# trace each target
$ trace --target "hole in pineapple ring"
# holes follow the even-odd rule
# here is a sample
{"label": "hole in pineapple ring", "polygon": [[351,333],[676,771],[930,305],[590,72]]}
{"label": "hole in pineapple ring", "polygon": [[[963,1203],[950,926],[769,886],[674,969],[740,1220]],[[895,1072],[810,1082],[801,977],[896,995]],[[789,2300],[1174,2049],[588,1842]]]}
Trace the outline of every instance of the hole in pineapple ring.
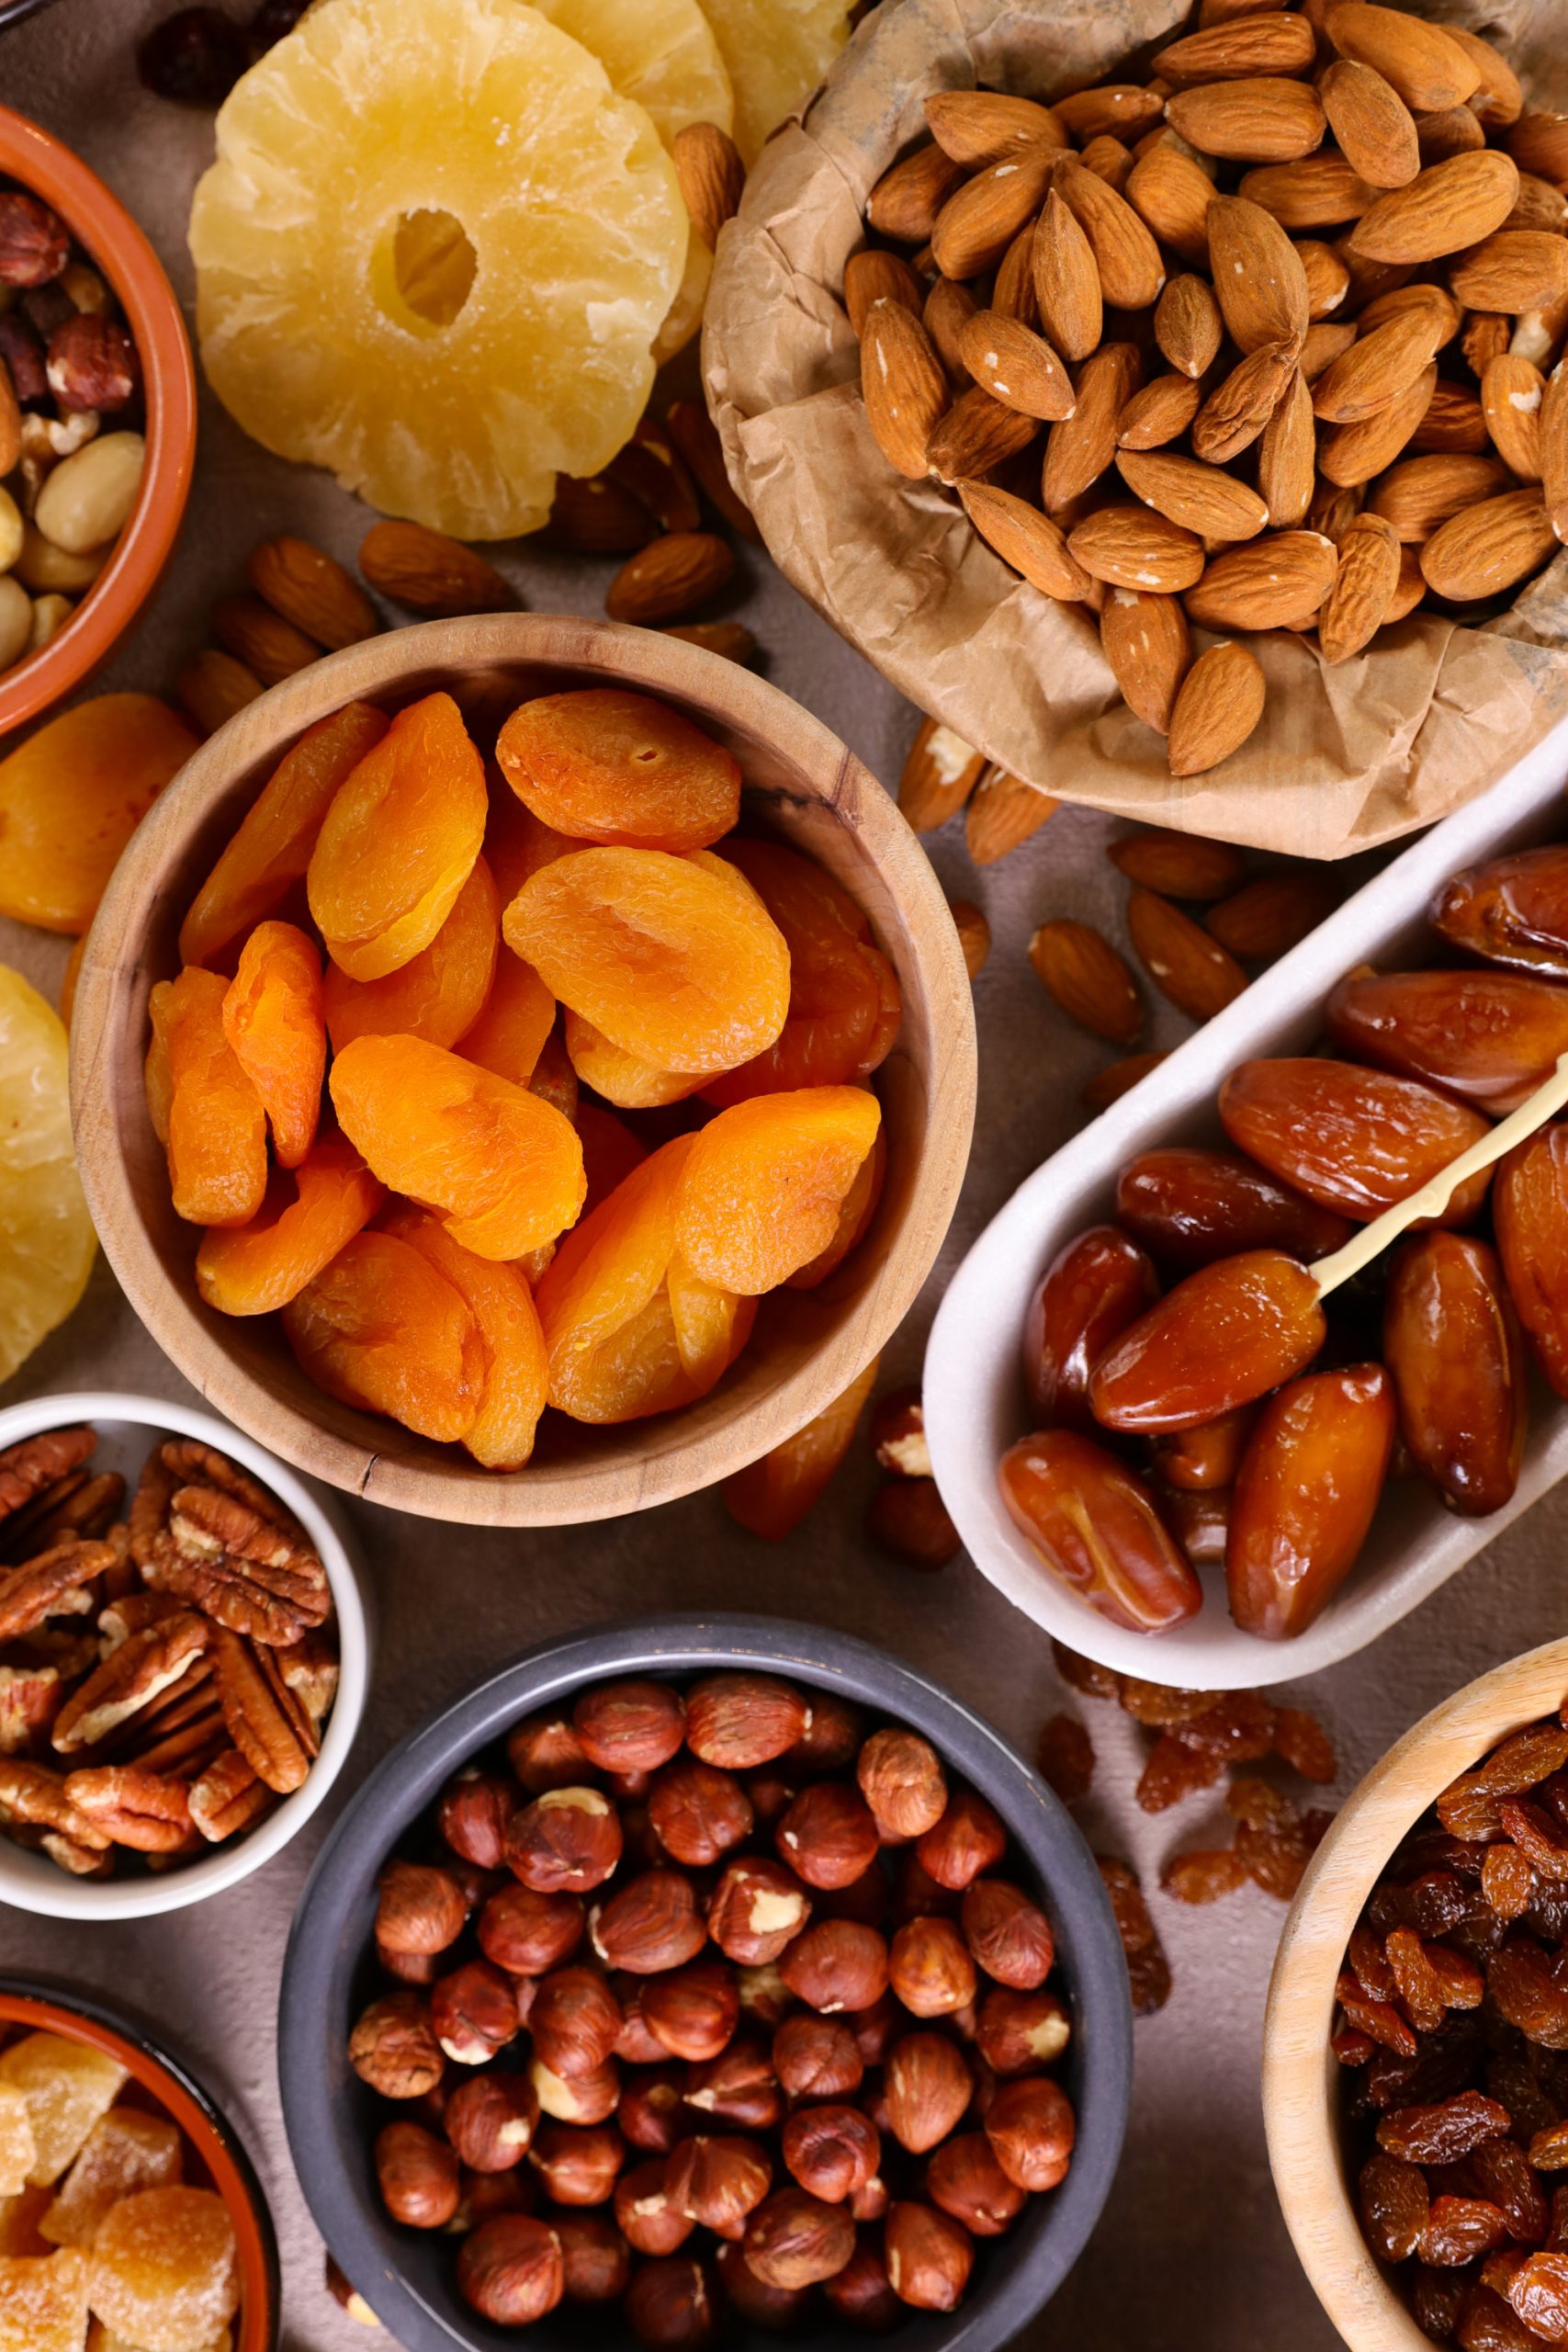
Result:
{"label": "hole in pineapple ring", "polygon": [[428,336],[451,326],[464,308],[474,282],[479,256],[457,217],[441,208],[426,208],[397,214],[383,234],[372,264],[372,288],[378,305],[389,318],[412,334]]}

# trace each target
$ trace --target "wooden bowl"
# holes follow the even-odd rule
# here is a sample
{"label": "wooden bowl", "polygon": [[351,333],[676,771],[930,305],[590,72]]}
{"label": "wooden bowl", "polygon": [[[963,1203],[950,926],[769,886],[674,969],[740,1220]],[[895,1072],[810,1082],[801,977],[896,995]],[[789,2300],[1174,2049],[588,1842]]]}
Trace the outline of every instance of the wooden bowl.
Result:
{"label": "wooden bowl", "polygon": [[[72,1022],[72,1112],[84,1186],[104,1250],[143,1323],[209,1404],[276,1454],[336,1487],[420,1515],[485,1524],[558,1525],[624,1514],[705,1487],[773,1448],[823,1409],[866,1365],[898,1325],[932,1266],[953,1213],[965,1167],[976,1095],[976,1050],[970,987],[951,914],[924,854],[886,793],[827,729],[779,692],[737,665],[672,638],[573,616],[507,614],[426,624],[378,638],[322,660],[251,703],[204,745],[154,805],[121,859],[88,939]],[[399,707],[439,687],[452,691],[478,729],[490,729],[525,695],[608,682],[663,695],[732,749],[745,772],[747,817],[816,860],[858,899],[897,973],[905,1008],[900,1036],[877,1076],[888,1141],[887,1184],[871,1233],[822,1293],[780,1293],[765,1306],[750,1346],[713,1394],[679,1412],[622,1426],[592,1429],[548,1415],[534,1462],[515,1475],[487,1473],[460,1453],[326,1396],[294,1362],[276,1318],[230,1319],[199,1301],[192,1271],[198,1231],[174,1216],[164,1157],[149,1124],[142,1087],[149,988],[177,969],[176,933],[186,906],[259,787],[303,729],[355,696]]]}
{"label": "wooden bowl", "polygon": [[1307,2276],[1333,2324],[1352,2352],[1430,2352],[1431,2346],[1362,2237],[1343,2153],[1339,2124],[1342,2071],[1328,2048],[1337,1979],[1352,1928],[1400,1842],[1447,1785],[1512,1733],[1556,1712],[1568,1690],[1568,1640],[1558,1640],[1504,1664],[1463,1688],[1414,1725],[1357,1786],[1314,1855],[1286,1920],[1272,1975],[1264,2026],[1262,2094],[1270,2167],[1284,2219]]}

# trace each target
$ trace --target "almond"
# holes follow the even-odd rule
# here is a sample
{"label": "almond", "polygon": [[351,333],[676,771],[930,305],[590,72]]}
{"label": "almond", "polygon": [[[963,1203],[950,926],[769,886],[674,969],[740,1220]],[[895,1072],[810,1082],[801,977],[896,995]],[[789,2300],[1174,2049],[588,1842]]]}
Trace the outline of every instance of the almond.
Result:
{"label": "almond", "polygon": [[949,903],[967,973],[972,981],[977,978],[988,957],[991,944],[990,928],[983,910],[973,902],[965,899],[954,899]]}
{"label": "almond", "polygon": [[1171,594],[1191,586],[1202,573],[1204,560],[1202,542],[1194,533],[1140,505],[1125,504],[1102,507],[1081,521],[1068,536],[1068,551],[1092,576],[1115,586]]}
{"label": "almond", "polygon": [[1102,295],[1097,265],[1088,237],[1064,198],[1053,188],[1034,231],[1032,251],[1033,287],[1042,328],[1052,344],[1068,362],[1084,359],[1099,345],[1102,330]]}
{"label": "almond", "polygon": [[1409,458],[1389,469],[1378,483],[1370,503],[1370,510],[1388,522],[1401,542],[1419,545],[1455,514],[1510,487],[1507,473],[1496,458],[1488,456],[1438,453]]}
{"label": "almond", "polygon": [[1100,645],[1123,697],[1136,718],[1163,733],[1168,730],[1178,690],[1191,662],[1190,636],[1184,609],[1178,596],[1150,594],[1118,587],[1108,595],[1100,616]]}
{"label": "almond", "polygon": [[1336,549],[1365,504],[1365,491],[1359,487],[1337,487],[1328,481],[1320,481],[1316,486],[1305,526],[1327,538]]}
{"label": "almond", "polygon": [[1357,329],[1353,322],[1339,324],[1323,321],[1309,326],[1300,355],[1299,370],[1310,388],[1340,354],[1350,347],[1356,338]]}
{"label": "almond", "polygon": [[923,479],[927,473],[926,447],[937,424],[950,405],[947,377],[921,322],[899,303],[884,299],[874,303],[867,314],[861,346],[861,379],[868,424],[880,450],[896,470],[908,480]]}
{"label": "almond", "polygon": [[1382,196],[1358,220],[1348,239],[1350,251],[1372,260],[1396,264],[1418,264],[1462,250],[1498,231],[1516,202],[1519,175],[1511,159],[1493,149],[1456,156],[1424,170],[1410,184]]}
{"label": "almond", "polygon": [[1368,64],[1343,59],[1333,62],[1319,79],[1318,89],[1327,119],[1341,151],[1358,176],[1377,188],[1389,189],[1402,187],[1415,178],[1421,165],[1416,122],[1403,99],[1383,75]]}
{"label": "almond", "polygon": [[986,765],[985,757],[939,721],[930,717],[923,718],[902,769],[897,793],[897,805],[906,820],[916,832],[921,833],[938,829],[964,806],[979,780]]}
{"label": "almond", "polygon": [[1568,294],[1568,238],[1551,231],[1502,228],[1458,255],[1450,266],[1449,278],[1455,298],[1471,309],[1510,313],[1549,309]]}
{"label": "almond", "polygon": [[925,100],[925,118],[940,150],[955,163],[969,170],[982,169],[1016,153],[1019,149],[1043,143],[1066,147],[1067,136],[1051,108],[1032,99],[981,90],[939,92]]}
{"label": "almond", "polygon": [[1413,450],[1478,454],[1485,451],[1489,441],[1479,397],[1468,388],[1438,378],[1409,444]]}
{"label": "almond", "polygon": [[1385,616],[1385,626],[1391,626],[1407,616],[1420,605],[1427,594],[1427,584],[1420,568],[1418,548],[1402,543],[1400,572],[1397,587]]}
{"label": "almond", "polygon": [[1160,447],[1179,437],[1190,424],[1201,400],[1201,387],[1189,377],[1173,373],[1157,377],[1133,396],[1121,413],[1117,427],[1118,447],[1138,450]]}
{"label": "almond", "polygon": [[1560,543],[1568,542],[1568,365],[1560,361],[1548,379],[1542,402],[1540,442],[1542,493],[1555,537]]}
{"label": "almond", "polygon": [[1083,167],[1103,181],[1117,194],[1122,194],[1133,164],[1133,152],[1119,139],[1110,134],[1100,134],[1088,141],[1079,153]]}
{"label": "almond", "polygon": [[1227,79],[1302,74],[1310,72],[1316,53],[1313,28],[1302,15],[1269,14],[1248,16],[1186,36],[1155,53],[1153,71],[1174,88]]}
{"label": "almond", "polygon": [[733,532],[753,545],[761,546],[761,534],[750,512],[729,481],[721,439],[702,399],[672,401],[666,416],[665,430],[678,456],[705,498]]}
{"label": "almond", "polygon": [[697,237],[711,253],[716,248],[720,230],[738,211],[745,186],[746,167],[733,140],[717,125],[708,120],[687,124],[675,133],[671,151],[682,198]]}
{"label": "almond", "polygon": [[1414,438],[1438,382],[1436,362],[1430,363],[1405,393],[1365,419],[1328,426],[1319,436],[1318,470],[1326,482],[1347,489],[1369,481],[1389,466]]}
{"label": "almond", "polygon": [[1257,492],[1235,477],[1185,455],[1167,452],[1142,453],[1124,451],[1116,458],[1117,468],[1129,486],[1143,503],[1205,540],[1240,541],[1255,537],[1269,522],[1269,510]]}
{"label": "almond", "polygon": [[1215,294],[1230,334],[1243,354],[1303,337],[1309,322],[1308,281],[1299,254],[1272,215],[1245,198],[1215,197],[1208,210],[1211,266]]}
{"label": "almond", "polygon": [[1043,923],[1034,933],[1028,947],[1029,962],[1050,995],[1068,1016],[1111,1043],[1125,1046],[1134,1044],[1143,1028],[1144,1008],[1137,986],[1124,959],[1102,934],[1087,924],[1066,919]]}
{"label": "almond", "polygon": [[1450,40],[1459,44],[1472,61],[1481,78],[1466,101],[1482,124],[1489,128],[1503,128],[1517,121],[1523,109],[1523,95],[1518,79],[1496,48],[1463,26],[1449,23],[1442,28]]}
{"label": "almond", "polygon": [[[1254,657],[1244,648],[1227,640],[1209,649],[1191,665],[1176,701],[1167,748],[1171,775],[1179,777],[1200,774],[1216,765],[1245,743],[1262,716],[1266,690],[1263,672]],[[1145,916],[1145,940],[1151,927]]]}
{"label": "almond", "polygon": [[1359,423],[1399,402],[1433,359],[1437,350],[1452,332],[1452,325],[1432,306],[1425,304],[1391,319],[1363,335],[1321,376],[1312,393],[1314,414],[1326,424]]}
{"label": "almond", "polygon": [[359,546],[359,569],[371,588],[416,612],[434,616],[456,616],[511,608],[518,599],[503,576],[479,554],[444,535],[412,521],[389,520],[374,525]]}
{"label": "almond", "polygon": [[[586,480],[558,474],[545,537],[549,545],[592,554],[624,554],[647,544],[658,535],[659,526],[649,508],[628,490],[604,473]],[[457,573],[444,565],[441,576],[449,576],[454,593],[462,594]],[[438,577],[434,569],[427,576],[427,582]],[[407,554],[417,560],[415,549]]]}
{"label": "almond", "polygon": [[1363,650],[1384,620],[1397,587],[1401,570],[1400,544],[1391,526],[1377,514],[1363,513],[1349,528],[1340,545],[1338,571],[1318,616],[1318,644],[1325,662],[1333,666]]}
{"label": "almond", "polygon": [[1223,465],[1236,456],[1259,435],[1295,373],[1297,345],[1292,342],[1265,345],[1245,357],[1205,401],[1194,421],[1191,435],[1192,451],[1202,461]]}
{"label": "almond", "polygon": [[920,315],[925,296],[918,279],[904,259],[881,248],[868,248],[849,256],[844,271],[844,305],[857,342],[863,336],[866,318],[874,302],[882,300],[893,300],[917,317]]}
{"label": "almond", "polygon": [[212,630],[222,648],[267,685],[272,685],[319,660],[322,647],[254,595],[238,594],[218,599],[211,615]]}
{"label": "almond", "polygon": [[1309,322],[1326,320],[1341,308],[1349,286],[1349,273],[1331,246],[1319,240],[1302,240],[1294,245],[1307,282]]}
{"label": "almond", "polygon": [[1157,346],[1174,369],[1195,379],[1202,375],[1217,355],[1223,334],[1223,322],[1213,291],[1206,280],[1186,273],[1171,279],[1161,294],[1155,312],[1154,328]]}
{"label": "almond", "polygon": [[276,611],[328,650],[337,650],[377,634],[380,625],[374,606],[344,568],[316,546],[301,538],[282,535],[262,542],[251,554],[246,571],[254,592]]}
{"label": "almond", "polygon": [[1315,479],[1315,429],[1310,390],[1299,367],[1268,422],[1258,446],[1258,486],[1275,529],[1292,528],[1302,523],[1309,509]]}
{"label": "almond", "polygon": [[1467,105],[1416,117],[1417,152],[1423,167],[1460,153],[1477,151],[1486,144],[1484,130]]}
{"label": "almond", "polygon": [[1213,156],[1253,164],[1288,163],[1312,154],[1322,143],[1325,127],[1325,112],[1315,92],[1306,84],[1279,77],[1260,76],[1209,84],[1175,93],[1166,103],[1167,119],[1190,144]]}
{"label": "almond", "polygon": [[1374,260],[1351,249],[1353,227],[1334,240],[1334,250],[1348,270],[1350,280],[1345,307],[1348,314],[1356,315],[1385,293],[1406,285],[1415,274],[1415,264],[1393,264]]}
{"label": "almond", "polygon": [[1541,480],[1540,416],[1546,379],[1531,362],[1505,353],[1489,361],[1481,382],[1482,407],[1491,438],[1505,464],[1520,481],[1538,482]]}
{"label": "almond", "polygon": [[1374,329],[1417,312],[1427,312],[1441,330],[1441,342],[1450,341],[1460,331],[1462,314],[1450,295],[1439,285],[1418,282],[1390,289],[1364,305],[1356,321],[1359,334],[1369,335]]}
{"label": "almond", "polygon": [[1075,415],[1051,426],[1043,477],[1043,503],[1048,511],[1060,511],[1093,484],[1115,458],[1117,419],[1138,385],[1139,361],[1133,345],[1115,343],[1104,345],[1081,365],[1077,380],[1077,404]]}
{"label": "almond", "polygon": [[1091,578],[1068,552],[1066,534],[1049,516],[1013,493],[980,481],[960,481],[954,485],[973,526],[1000,558],[1032,585],[1058,601],[1079,602],[1090,593]]}
{"label": "almond", "polygon": [[660,630],[661,634],[691,644],[742,665],[749,664],[756,655],[757,644],[753,631],[737,620],[669,626]]}
{"label": "almond", "polygon": [[1022,225],[1034,215],[1043,201],[1060,147],[1046,139],[993,164],[957,188],[942,207],[931,232],[932,256],[942,275],[964,280],[994,268]]}
{"label": "almond", "polygon": [[209,647],[182,667],[176,679],[175,691],[178,701],[204,734],[215,733],[233,714],[265,692],[262,681],[231,654]]}
{"label": "almond", "polygon": [[1033,276],[1033,243],[1036,224],[1032,221],[1026,223],[1014,239],[997,271],[993,285],[991,308],[1002,315],[1015,319],[1034,330],[1040,323]]}
{"label": "almond", "polygon": [[[1179,1010],[1200,1022],[1212,1018],[1247,989],[1247,977],[1232,956],[1190,917],[1153,890],[1135,887],[1129,898],[1126,919],[1134,950],[1155,984]],[[1195,663],[1179,697],[1168,747],[1173,775],[1190,775],[1213,767],[1248,737],[1261,713],[1265,682],[1255,659],[1242,649],[1229,644],[1212,649]]]}
{"label": "almond", "polygon": [[962,338],[964,328],[977,312],[976,300],[966,286],[939,277],[931,285],[919,315],[953,390],[966,389],[973,379],[963,356]]}
{"label": "almond", "polygon": [[1244,174],[1236,192],[1267,210],[1290,232],[1337,226],[1363,216],[1378,199],[1380,191],[1361,178],[1342,154],[1314,153],[1300,161],[1262,167]]}
{"label": "almond", "polygon": [[1568,114],[1540,110],[1521,112],[1509,131],[1506,146],[1520,171],[1531,172],[1560,187],[1568,181]]}
{"label": "almond", "polygon": [[931,239],[940,211],[964,176],[964,168],[937,144],[919,148],[890,168],[874,187],[866,202],[866,216],[871,227],[897,242],[920,245]]}
{"label": "almond", "polygon": [[1036,419],[1007,405],[976,385],[959,396],[932,430],[926,449],[928,469],[939,481],[950,486],[961,479],[980,479],[1029,446],[1040,429]]}
{"label": "almond", "polygon": [[987,311],[976,311],[960,330],[957,340],[960,356],[977,385],[1001,404],[1034,420],[1054,420],[1072,416],[1076,407],[1076,394],[1066,368],[1050,344],[1016,320]]}
{"label": "almond", "polygon": [[1562,233],[1568,225],[1568,199],[1562,191],[1544,179],[1521,172],[1518,194],[1514,208],[1504,225],[1505,229],[1529,229]]}
{"label": "almond", "polygon": [[728,542],[714,534],[693,531],[665,534],[628,558],[613,579],[605,595],[605,611],[610,619],[640,627],[680,619],[726,588],[734,574],[735,559]]}
{"label": "almond", "polygon": [[1368,4],[1368,0],[1332,0],[1325,17],[1328,37],[1342,57],[1371,66],[1386,79],[1411,110],[1430,112],[1462,104],[1480,85],[1482,70],[1471,55],[1438,27],[1396,9]]}
{"label": "almond", "polygon": [[1166,829],[1154,829],[1122,837],[1108,846],[1107,856],[1131,883],[1172,899],[1201,900],[1219,899],[1235,891],[1246,877],[1242,854],[1229,843]]}
{"label": "almond", "polygon": [[1055,102],[1053,111],[1059,121],[1080,143],[1105,133],[1134,138],[1159,120],[1164,107],[1159,95],[1142,84],[1122,83],[1096,85],[1080,90]]}
{"label": "almond", "polygon": [[1304,870],[1260,875],[1206,912],[1203,926],[1232,956],[1248,962],[1271,962],[1302,942],[1335,910],[1339,895],[1327,877]]}
{"label": "almond", "polygon": [[1213,557],[1199,584],[1185,594],[1189,620],[1212,629],[1261,629],[1311,624],[1331,589],[1338,561],[1332,538],[1311,528],[1269,534]]}
{"label": "almond", "polygon": [[1168,1057],[1168,1052],[1149,1052],[1131,1056],[1109,1065],[1092,1077],[1082,1089],[1079,1099],[1085,1108],[1095,1114],[1104,1111],[1129,1091]]}
{"label": "almond", "polygon": [[1032,837],[1060,805],[1056,799],[1003,770],[993,766],[987,769],[969,803],[965,820],[965,845],[971,862],[980,866],[995,863]]}
{"label": "almond", "polygon": [[1104,301],[1113,306],[1134,310],[1151,306],[1166,283],[1164,266],[1155,236],[1132,206],[1113,189],[1070,155],[1058,159],[1052,179],[1052,193],[1061,196],[1082,229],[1092,252]]}
{"label": "almond", "polygon": [[1541,490],[1529,486],[1503,493],[1464,511],[1441,526],[1421,548],[1421,570],[1432,592],[1450,602],[1468,603],[1497,597],[1533,573],[1556,549],[1557,544]]}
{"label": "almond", "polygon": [[1507,346],[1513,356],[1526,357],[1544,369],[1549,368],[1562,349],[1564,334],[1568,331],[1568,298],[1543,310],[1523,313],[1514,322]]}
{"label": "almond", "polygon": [[1157,238],[1186,262],[1201,265],[1206,261],[1208,250],[1207,214],[1213,193],[1213,183],[1198,161],[1171,138],[1158,141],[1136,162],[1124,186],[1123,196]]}

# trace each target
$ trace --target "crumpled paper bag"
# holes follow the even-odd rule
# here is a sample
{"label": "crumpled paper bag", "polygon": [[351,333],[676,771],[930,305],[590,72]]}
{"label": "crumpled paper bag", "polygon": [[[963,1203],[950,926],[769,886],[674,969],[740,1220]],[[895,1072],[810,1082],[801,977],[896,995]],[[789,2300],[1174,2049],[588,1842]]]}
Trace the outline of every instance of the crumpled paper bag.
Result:
{"label": "crumpled paper bag", "polygon": [[[917,706],[1036,788],[1134,819],[1320,859],[1345,856],[1429,823],[1485,788],[1568,710],[1568,552],[1525,589],[1509,613],[1476,629],[1425,614],[1383,632],[1363,656],[1328,669],[1312,644],[1283,631],[1247,639],[1269,679],[1265,717],[1248,743],[1213,772],[1181,781],[1168,775],[1162,741],[1122,705],[1088,609],[1056,604],[1019,579],[976,534],[951,492],[897,476],[875,447],[860,401],[858,349],[840,300],[845,260],[864,242],[863,202],[879,175],[924,132],[923,98],[939,89],[983,85],[1048,99],[1113,75],[1131,52],[1173,37],[1189,17],[1184,0],[887,0],[860,28],[819,96],[764,149],[721,242],[703,331],[704,376],[731,476],[788,579]],[[1568,106],[1568,0],[1430,0],[1420,13],[1472,25],[1505,50],[1534,106]]]}

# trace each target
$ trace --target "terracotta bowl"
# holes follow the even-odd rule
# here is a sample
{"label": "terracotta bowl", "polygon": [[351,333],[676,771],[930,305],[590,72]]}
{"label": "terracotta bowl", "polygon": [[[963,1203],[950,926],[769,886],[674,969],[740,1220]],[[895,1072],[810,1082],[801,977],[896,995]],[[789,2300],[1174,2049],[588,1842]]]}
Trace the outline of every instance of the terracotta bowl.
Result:
{"label": "terracotta bowl", "polygon": [[1329,2048],[1336,1984],[1352,1929],[1396,1848],[1446,1786],[1516,1730],[1556,1713],[1568,1689],[1568,1640],[1558,1640],[1507,1662],[1469,1684],[1415,1724],[1359,1782],[1315,1853],[1287,1918],[1272,1974],[1264,2028],[1262,2089],[1269,2162],[1283,2216],[1311,2284],[1349,2352],[1430,2352],[1431,2342],[1362,2238],[1341,2132],[1342,2071]]}
{"label": "terracotta bowl", "polygon": [[9,2038],[14,2030],[50,2032],[115,2059],[127,2069],[140,2103],[152,2103],[176,2124],[187,2140],[186,2180],[196,2186],[209,2186],[222,2198],[235,2229],[243,2299],[233,2328],[233,2352],[275,2352],[279,2341],[281,2297],[277,2247],[270,2216],[259,2181],[237,2132],[193,2075],[134,2018],[77,1992],[23,1977],[0,1977],[0,2034]]}
{"label": "terracotta bowl", "polygon": [[177,298],[147,237],[125,208],[69,148],[28,119],[0,105],[0,177],[13,179],[48,202],[62,216],[86,256],[111,285],[138,347],[145,390],[147,455],[138,497],[111,557],[71,617],[47,647],[0,673],[0,737],[33,718],[82,683],[106,661],[155,588],[181,526],[190,487],[196,444],[196,387],[192,357]]}
{"label": "terracotta bowl", "polygon": [[[204,745],[159,799],[123,855],[88,939],[72,1025],[73,1106],[78,1158],[96,1227],[115,1272],[154,1338],[213,1407],[299,1468],[375,1501],[444,1520],[509,1525],[555,1525],[615,1516],[702,1488],[771,1449],[839,1396],[895,1330],[935,1261],[962,1183],[973,1119],[976,1057],[970,989],[951,914],[923,852],[887,795],[826,728],[773,687],[734,664],[670,637],[571,617],[512,614],[434,623],[393,633],[326,658],[250,704]],[[744,770],[746,817],[816,860],[858,899],[897,973],[905,1008],[899,1038],[877,1075],[888,1143],[887,1183],[869,1236],[820,1293],[778,1293],[737,1366],[710,1396],[677,1413],[593,1430],[548,1415],[532,1464],[507,1476],[479,1469],[462,1453],[329,1398],[297,1366],[275,1318],[226,1319],[200,1303],[192,1274],[197,1231],[174,1216],[164,1154],[148,1122],[142,1083],[149,987],[177,969],[175,938],[184,910],[259,787],[303,729],[355,696],[400,707],[440,686],[454,692],[477,727],[489,728],[528,694],[608,682],[664,696],[731,748]]]}

